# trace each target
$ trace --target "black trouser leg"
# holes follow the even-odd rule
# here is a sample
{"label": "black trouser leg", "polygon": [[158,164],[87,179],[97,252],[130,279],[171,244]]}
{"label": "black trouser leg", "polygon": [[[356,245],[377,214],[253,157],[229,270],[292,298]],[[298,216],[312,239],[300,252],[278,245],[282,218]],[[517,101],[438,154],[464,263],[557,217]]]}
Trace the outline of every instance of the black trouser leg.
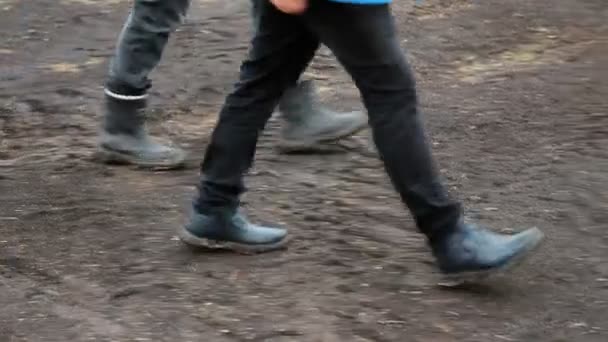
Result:
{"label": "black trouser leg", "polygon": [[414,77],[400,48],[389,5],[351,5],[313,0],[304,18],[309,28],[315,32],[322,43],[328,46],[351,75],[360,91],[369,114],[374,140],[392,182],[413,215],[421,232],[428,236],[431,240],[454,228],[461,217],[461,206],[449,198],[447,192],[441,183],[430,150],[418,110]]}
{"label": "black trouser leg", "polygon": [[286,88],[294,84],[313,57],[319,45],[317,38],[307,31],[300,18],[287,15],[278,11],[268,1],[256,0],[255,31],[248,57],[241,66],[240,78],[234,89],[226,99],[201,166],[202,177],[199,197],[195,205],[202,213],[229,208],[235,208],[238,204],[238,197],[244,191],[243,176],[252,164],[259,133],[264,127]]}

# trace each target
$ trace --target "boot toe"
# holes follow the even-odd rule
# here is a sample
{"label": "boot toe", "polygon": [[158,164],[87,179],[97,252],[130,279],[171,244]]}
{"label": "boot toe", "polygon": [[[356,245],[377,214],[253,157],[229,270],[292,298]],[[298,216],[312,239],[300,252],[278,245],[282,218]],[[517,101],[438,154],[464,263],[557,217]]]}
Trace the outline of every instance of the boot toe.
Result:
{"label": "boot toe", "polygon": [[279,228],[267,227],[256,225],[251,225],[247,240],[255,244],[272,244],[280,242],[285,239],[287,235],[287,230]]}
{"label": "boot toe", "polygon": [[169,167],[167,168],[183,166],[186,158],[186,152],[180,148],[160,144],[152,149],[139,151],[136,156],[135,164],[142,166],[157,167]]}
{"label": "boot toe", "polygon": [[531,228],[511,236],[507,247],[505,248],[507,252],[507,259],[515,258],[521,254],[531,250],[535,248],[542,240],[544,236],[542,232],[537,228]]}

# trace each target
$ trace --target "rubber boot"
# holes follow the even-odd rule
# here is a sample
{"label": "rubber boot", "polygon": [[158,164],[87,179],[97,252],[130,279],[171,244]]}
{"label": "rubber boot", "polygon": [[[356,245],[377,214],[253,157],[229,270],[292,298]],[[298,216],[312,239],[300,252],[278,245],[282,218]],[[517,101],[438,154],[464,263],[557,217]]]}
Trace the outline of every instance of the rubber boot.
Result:
{"label": "rubber boot", "polygon": [[218,212],[207,215],[196,212],[192,215],[189,223],[179,229],[179,238],[186,244],[197,247],[230,249],[237,252],[246,254],[266,252],[283,248],[285,244],[287,234],[286,230],[278,228],[265,227],[252,224],[239,212]]}
{"label": "rubber boot", "polygon": [[313,81],[308,80],[299,82],[296,86],[286,91],[279,105],[279,109],[284,120],[284,124],[282,132],[282,141],[280,147],[287,151],[291,151],[310,148],[319,143],[332,142],[353,135],[367,126],[368,120],[367,116],[362,111],[342,112],[336,112],[323,107],[320,103]]}
{"label": "rubber boot", "polygon": [[145,127],[145,120],[146,98],[141,98],[129,100],[118,99],[105,94],[103,130],[100,135],[98,156],[104,163],[123,164],[128,164],[143,168],[158,169],[174,169],[184,166],[186,154],[182,149],[159,143],[149,136]]}

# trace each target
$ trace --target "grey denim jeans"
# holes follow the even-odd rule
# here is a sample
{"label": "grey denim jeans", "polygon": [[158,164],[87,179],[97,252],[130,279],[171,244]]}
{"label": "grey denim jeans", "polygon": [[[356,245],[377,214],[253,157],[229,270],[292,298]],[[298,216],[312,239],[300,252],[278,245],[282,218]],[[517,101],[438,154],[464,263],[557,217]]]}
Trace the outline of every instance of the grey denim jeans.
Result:
{"label": "grey denim jeans", "polygon": [[161,60],[163,52],[171,34],[183,21],[187,13],[191,0],[135,0],[132,10],[119,36],[116,49],[110,64],[110,68],[106,88],[113,93],[121,95],[131,96],[144,95],[151,86],[151,82],[148,77]]}
{"label": "grey denim jeans", "polygon": [[[144,95],[151,86],[149,76],[159,63],[162,57],[163,52],[172,32],[185,20],[190,4],[190,0],[135,0],[132,10],[119,36],[115,52],[110,64],[110,68],[106,88],[113,93],[120,95],[133,96]],[[253,28],[257,26],[257,13],[259,6],[258,2],[252,1],[252,12]]]}

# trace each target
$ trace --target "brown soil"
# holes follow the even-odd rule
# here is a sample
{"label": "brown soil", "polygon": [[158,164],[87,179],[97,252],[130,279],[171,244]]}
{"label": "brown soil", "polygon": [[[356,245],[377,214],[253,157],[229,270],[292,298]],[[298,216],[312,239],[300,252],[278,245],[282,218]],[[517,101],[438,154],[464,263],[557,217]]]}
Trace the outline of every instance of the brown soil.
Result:
{"label": "brown soil", "polygon": [[[436,273],[424,242],[392,191],[365,133],[342,143],[322,148],[318,154],[281,155],[275,150],[279,123],[273,120],[260,143],[256,165],[249,178],[246,209],[255,221],[279,223],[288,227],[294,240],[287,251],[251,256],[191,251],[176,240],[175,230],[185,220],[198,176],[197,166],[223,97],[235,79],[240,59],[246,51],[249,26],[247,2],[195,1],[188,22],[176,33],[164,61],[154,75],[154,130],[173,138],[193,152],[187,171],[148,173],[127,168],[104,166],[91,162],[99,119],[101,87],[119,28],[128,13],[129,1],[0,0],[0,325],[0,341],[527,341],[608,341],[608,105],[608,5],[605,0],[473,1],[426,0],[416,9],[412,1],[396,1],[394,7],[404,44],[418,76],[423,108],[437,157],[448,185],[464,200],[470,216],[496,229],[510,231],[537,225],[548,235],[542,250],[520,269],[474,288],[447,290],[436,286]],[[351,82],[327,51],[321,51],[308,74],[317,79],[324,101],[339,110],[362,106]]]}

